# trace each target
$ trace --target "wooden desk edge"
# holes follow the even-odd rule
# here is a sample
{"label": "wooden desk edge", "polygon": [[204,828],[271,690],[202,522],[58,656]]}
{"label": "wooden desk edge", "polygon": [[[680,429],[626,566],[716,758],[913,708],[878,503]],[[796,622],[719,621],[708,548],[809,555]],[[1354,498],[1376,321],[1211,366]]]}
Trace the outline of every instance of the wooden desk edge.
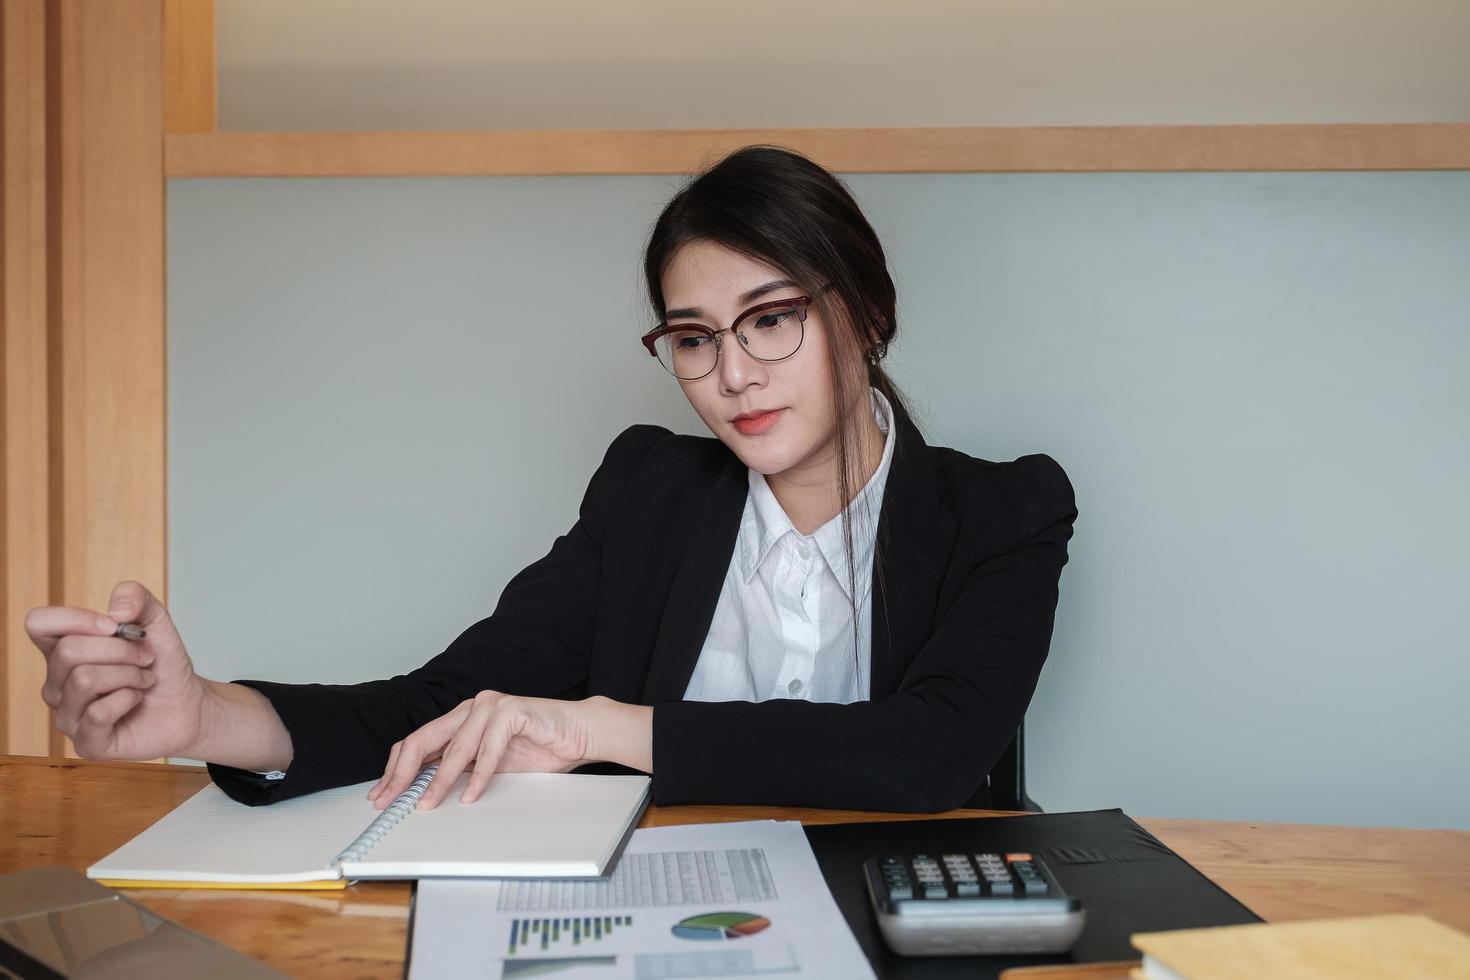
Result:
{"label": "wooden desk edge", "polygon": [[[960,809],[937,813],[837,810],[803,807],[730,805],[694,805],[654,806],[650,805],[639,822],[640,827],[672,826],[681,824],[773,819],[798,820],[805,825],[857,822],[883,822],[904,820],[945,819],[1023,815],[1024,812],[994,810]],[[129,770],[159,775],[172,774],[186,781],[197,780],[200,788],[208,783],[208,772],[203,766],[157,763],[99,761],[54,757],[0,755],[0,766],[31,766],[64,769],[100,768]]]}

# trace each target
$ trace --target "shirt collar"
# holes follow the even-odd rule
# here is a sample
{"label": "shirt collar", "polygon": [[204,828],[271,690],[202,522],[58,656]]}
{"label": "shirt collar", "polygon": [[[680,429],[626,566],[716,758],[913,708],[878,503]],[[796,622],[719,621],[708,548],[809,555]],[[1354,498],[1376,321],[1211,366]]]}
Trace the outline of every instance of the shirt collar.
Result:
{"label": "shirt collar", "polygon": [[[852,527],[853,558],[856,572],[856,599],[849,593],[850,602],[865,598],[871,584],[871,572],[878,520],[896,438],[891,405],[878,389],[870,388],[870,404],[880,431],[885,434],[884,448],[878,467],[863,488],[846,508]],[[749,583],[779,541],[787,534],[798,534],[761,473],[748,468],[749,489],[738,535],[737,553],[743,580]],[[842,518],[841,513],[817,529],[812,536],[819,550],[846,595],[849,589],[847,560],[843,545]]]}

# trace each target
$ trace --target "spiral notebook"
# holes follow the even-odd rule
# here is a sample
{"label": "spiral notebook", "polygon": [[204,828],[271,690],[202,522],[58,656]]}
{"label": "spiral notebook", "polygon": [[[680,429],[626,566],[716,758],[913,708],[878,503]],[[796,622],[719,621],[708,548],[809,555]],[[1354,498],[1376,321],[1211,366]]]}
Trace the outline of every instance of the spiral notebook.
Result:
{"label": "spiral notebook", "polygon": [[496,773],[477,802],[457,802],[468,776],[463,774],[437,808],[417,811],[416,805],[438,770],[431,765],[386,809],[379,811],[365,797],[373,781],[323,791],[261,808],[235,803],[212,783],[87,871],[87,876],[118,887],[339,888],[356,879],[409,879],[429,877],[598,877],[607,873],[646,806],[651,782],[647,776],[538,773]]}

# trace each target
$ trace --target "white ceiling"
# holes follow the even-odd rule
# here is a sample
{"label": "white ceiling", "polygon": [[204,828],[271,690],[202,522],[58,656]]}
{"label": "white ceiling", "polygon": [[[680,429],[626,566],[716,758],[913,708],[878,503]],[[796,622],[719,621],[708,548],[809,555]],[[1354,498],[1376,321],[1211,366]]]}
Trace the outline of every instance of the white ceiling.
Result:
{"label": "white ceiling", "polygon": [[1020,125],[1470,121],[1470,0],[1236,0],[1230,3],[1177,0],[1029,0],[873,2],[742,0],[741,4],[675,0],[587,3],[451,0],[217,0],[220,127],[232,130]]}

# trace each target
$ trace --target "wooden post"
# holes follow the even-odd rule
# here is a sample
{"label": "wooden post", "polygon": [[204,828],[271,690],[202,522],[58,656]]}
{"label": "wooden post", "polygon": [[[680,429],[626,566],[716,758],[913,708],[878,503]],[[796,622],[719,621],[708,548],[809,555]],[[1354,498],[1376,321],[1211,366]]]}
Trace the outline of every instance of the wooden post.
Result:
{"label": "wooden post", "polygon": [[44,0],[5,0],[0,9],[0,60],[3,124],[0,134],[0,226],[0,265],[3,335],[0,351],[4,421],[0,431],[3,477],[0,481],[0,592],[4,594],[0,614],[0,674],[3,678],[3,695],[0,699],[0,751],[21,754],[47,754],[49,747],[49,711],[38,696],[44,673],[42,658],[26,639],[22,625],[26,610],[49,601],[51,531],[48,401],[51,381],[48,363],[47,285],[46,13]]}
{"label": "wooden post", "polygon": [[164,108],[165,130],[170,133],[206,133],[215,131],[217,110],[216,53],[214,22],[214,0],[164,0]]}
{"label": "wooden post", "polygon": [[18,752],[65,751],[39,698],[41,657],[23,636],[24,610],[43,603],[103,607],[115,582],[134,577],[163,595],[166,588],[163,93],[163,0],[5,0],[4,237],[5,312],[4,572],[5,751]]}

